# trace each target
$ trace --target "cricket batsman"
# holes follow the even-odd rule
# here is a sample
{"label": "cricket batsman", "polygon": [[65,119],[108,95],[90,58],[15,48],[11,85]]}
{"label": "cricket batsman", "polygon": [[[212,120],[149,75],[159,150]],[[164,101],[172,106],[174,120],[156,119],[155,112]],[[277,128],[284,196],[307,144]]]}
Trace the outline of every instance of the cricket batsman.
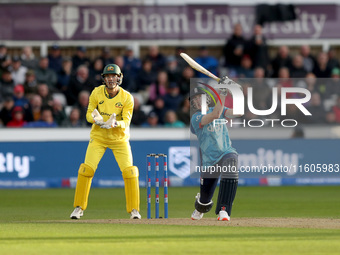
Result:
{"label": "cricket batsman", "polygon": [[[193,110],[196,111],[191,118],[191,132],[196,135],[198,139],[201,156],[200,187],[200,193],[196,194],[195,209],[191,216],[192,220],[200,220],[204,214],[210,211],[213,206],[212,198],[214,194],[219,178],[220,178],[220,184],[215,214],[218,215],[217,220],[222,221],[229,221],[233,203],[235,197],[238,184],[238,171],[237,167],[238,159],[238,155],[236,151],[232,146],[229,136],[228,129],[225,124],[219,125],[215,125],[214,120],[236,117],[231,109],[225,107],[219,102],[213,107],[208,106],[209,102],[201,102],[202,94],[205,94],[204,90],[195,87],[190,93],[190,103]],[[226,88],[219,89],[219,94],[221,101],[224,105],[225,98],[228,92]],[[227,85],[233,82],[228,77],[223,77],[220,82]],[[202,104],[204,103],[207,110],[205,115],[202,114]],[[210,99],[209,95],[205,95],[207,99]],[[207,168],[209,171],[202,171]]]}
{"label": "cricket batsman", "polygon": [[140,211],[139,171],[137,167],[133,165],[132,155],[129,140],[130,136],[129,129],[133,111],[133,97],[129,92],[120,87],[123,79],[123,75],[119,67],[114,64],[105,65],[102,75],[104,85],[99,86],[94,89],[90,95],[86,118],[88,122],[93,123],[84,163],[81,164],[78,171],[78,176],[74,200],[74,210],[70,216],[71,219],[79,219],[83,214],[87,207],[89,194],[92,180],[98,165],[107,148],[111,149],[121,171],[125,186],[126,209],[132,219],[141,219]]}

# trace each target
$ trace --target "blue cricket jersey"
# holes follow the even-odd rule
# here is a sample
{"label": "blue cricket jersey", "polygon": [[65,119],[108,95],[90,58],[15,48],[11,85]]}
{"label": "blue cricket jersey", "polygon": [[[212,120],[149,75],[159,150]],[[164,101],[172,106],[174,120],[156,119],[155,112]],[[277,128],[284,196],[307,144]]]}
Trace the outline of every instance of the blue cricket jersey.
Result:
{"label": "blue cricket jersey", "polygon": [[[214,128],[213,122],[212,122],[204,126],[201,125],[201,120],[204,115],[199,111],[194,114],[191,119],[191,132],[197,136],[202,156],[202,166],[211,166],[215,164],[225,155],[231,153],[237,153],[233,147],[229,137],[228,129],[226,124],[216,124]],[[228,108],[224,107],[224,109],[219,119],[224,119],[224,113]],[[208,107],[207,114],[212,112],[214,108],[212,107]]]}

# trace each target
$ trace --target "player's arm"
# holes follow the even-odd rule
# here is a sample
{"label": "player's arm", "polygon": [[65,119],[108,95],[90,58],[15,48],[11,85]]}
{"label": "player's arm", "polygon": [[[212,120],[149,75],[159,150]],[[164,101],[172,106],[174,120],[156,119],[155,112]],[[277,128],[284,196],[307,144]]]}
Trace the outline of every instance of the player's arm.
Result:
{"label": "player's arm", "polygon": [[[241,114],[234,114],[233,109],[229,108],[226,108],[224,112],[224,118],[231,118],[240,117],[243,115]],[[241,85],[240,85],[236,83],[232,80],[225,76],[226,77],[222,77],[220,83],[228,85],[232,85],[230,84],[236,85],[242,89]],[[228,90],[227,88],[220,88],[219,90],[221,95],[227,96]]]}
{"label": "player's arm", "polygon": [[94,94],[94,92],[92,92],[89,98],[89,103],[86,115],[86,118],[89,123],[95,123],[98,125],[102,125],[103,123],[103,119],[102,117],[97,110],[98,101],[96,98]]}
{"label": "player's arm", "polygon": [[[203,116],[200,123],[201,123],[201,126],[203,126],[208,124],[214,121],[215,119],[219,119],[220,117],[223,112],[224,108],[222,104],[221,104],[219,100],[218,101],[212,112],[207,114]],[[223,104],[225,101],[225,97],[224,95],[220,95],[220,97]]]}

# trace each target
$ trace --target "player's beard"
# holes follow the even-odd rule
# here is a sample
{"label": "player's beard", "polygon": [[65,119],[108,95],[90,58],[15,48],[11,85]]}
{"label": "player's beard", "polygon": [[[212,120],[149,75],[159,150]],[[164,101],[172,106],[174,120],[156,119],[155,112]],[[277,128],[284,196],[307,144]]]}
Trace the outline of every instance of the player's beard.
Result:
{"label": "player's beard", "polygon": [[109,90],[113,90],[118,86],[118,82],[114,81],[109,81],[111,82],[106,82],[106,86]]}
{"label": "player's beard", "polygon": [[105,80],[106,88],[111,91],[114,91],[117,87],[119,84],[119,79],[117,78],[113,78],[115,79],[109,79],[111,80],[107,79]]}

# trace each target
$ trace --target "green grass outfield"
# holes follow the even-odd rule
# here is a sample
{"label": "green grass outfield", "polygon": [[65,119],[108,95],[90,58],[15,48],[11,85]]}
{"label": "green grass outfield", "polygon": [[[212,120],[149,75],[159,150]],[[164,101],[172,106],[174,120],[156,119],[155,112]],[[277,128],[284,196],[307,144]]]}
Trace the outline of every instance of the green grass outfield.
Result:
{"label": "green grass outfield", "polygon": [[[72,209],[74,189],[20,190],[0,190],[0,255],[9,254],[117,254],[225,254],[340,254],[340,228],[313,226],[287,227],[274,226],[270,227],[259,226],[233,225],[233,219],[262,218],[264,223],[268,221],[267,217],[275,217],[274,221],[289,221],[294,222],[294,218],[310,218],[311,222],[322,222],[321,218],[332,220],[339,225],[340,213],[340,186],[314,187],[308,186],[304,187],[240,187],[235,201],[231,222],[215,222],[216,217],[212,211],[205,215],[202,221],[189,221],[198,188],[169,188],[169,216],[172,224],[159,224],[154,220],[149,221],[145,220],[136,224],[132,221],[119,222],[112,219],[128,219],[129,215],[125,211],[124,189],[93,189],[90,194],[89,205],[82,220],[68,220]],[[141,189],[141,216],[146,219],[146,190]],[[160,219],[159,223],[166,223],[166,219]],[[176,217],[181,224],[176,224]]]}

